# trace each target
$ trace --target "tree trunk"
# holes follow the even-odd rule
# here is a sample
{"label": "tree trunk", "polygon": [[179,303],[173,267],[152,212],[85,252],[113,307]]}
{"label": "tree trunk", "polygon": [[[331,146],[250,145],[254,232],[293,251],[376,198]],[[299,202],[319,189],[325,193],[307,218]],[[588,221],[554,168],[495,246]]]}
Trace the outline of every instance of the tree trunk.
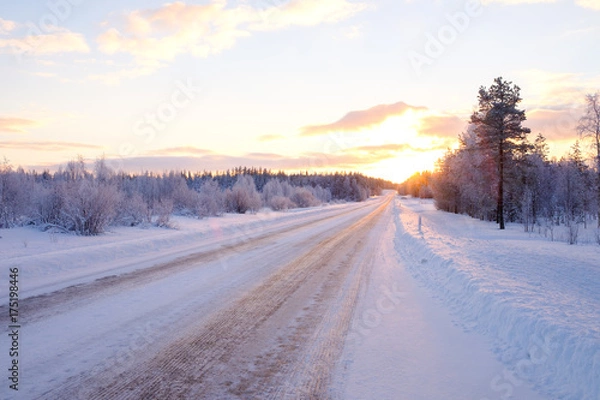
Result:
{"label": "tree trunk", "polygon": [[504,157],[504,143],[502,140],[499,144],[499,178],[498,193],[497,216],[497,222],[499,223],[501,231],[505,229],[504,212]]}

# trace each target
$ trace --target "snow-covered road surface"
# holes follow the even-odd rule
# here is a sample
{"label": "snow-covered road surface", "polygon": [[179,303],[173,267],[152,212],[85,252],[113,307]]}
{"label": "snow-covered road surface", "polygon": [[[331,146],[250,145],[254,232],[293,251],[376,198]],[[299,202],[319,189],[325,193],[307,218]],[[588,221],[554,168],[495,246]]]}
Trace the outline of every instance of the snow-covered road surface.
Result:
{"label": "snow-covered road surface", "polygon": [[[48,235],[25,229],[1,232],[0,251],[6,255],[2,270],[18,265],[21,272],[21,370],[19,392],[10,391],[5,383],[0,389],[1,398],[34,399],[473,399],[593,399],[599,363],[597,318],[597,248],[581,246],[575,259],[561,249],[549,255],[555,262],[547,274],[535,263],[536,251],[522,259],[533,267],[521,272],[506,243],[520,247],[523,237],[514,232],[498,233],[492,225],[433,210],[431,205],[390,195],[358,203],[291,212],[211,219],[173,231],[122,229],[100,238],[74,238],[70,243],[44,242]],[[7,306],[1,305],[3,365],[7,365]],[[558,288],[561,280],[566,281],[564,294],[547,296],[542,287]],[[559,270],[560,263],[577,261],[577,275]],[[421,233],[415,225],[419,214],[424,222]],[[5,305],[7,295],[3,288],[0,297]],[[563,321],[559,312],[569,313]],[[568,329],[573,322],[578,330]]]}
{"label": "snow-covered road surface", "polygon": [[373,225],[389,207],[390,198],[360,204],[321,210],[280,224],[276,221],[254,229],[235,229],[210,243],[207,249],[130,272],[131,266],[123,267],[126,272],[110,270],[110,275],[32,297],[22,302],[23,337],[22,378],[19,395],[31,398],[212,398],[242,397],[277,398],[301,391],[321,397],[329,390],[328,376],[340,354],[366,264],[360,260],[369,254],[363,239]]}

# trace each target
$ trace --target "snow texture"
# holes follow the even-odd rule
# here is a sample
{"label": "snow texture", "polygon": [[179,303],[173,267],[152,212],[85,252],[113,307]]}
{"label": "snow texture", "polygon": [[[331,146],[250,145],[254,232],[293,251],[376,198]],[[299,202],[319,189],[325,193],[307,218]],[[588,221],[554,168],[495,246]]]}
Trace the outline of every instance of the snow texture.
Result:
{"label": "snow texture", "polygon": [[[520,226],[509,226],[507,231],[499,231],[495,224],[435,210],[432,202],[410,199],[398,204],[396,216],[396,250],[406,261],[413,276],[439,298],[453,312],[462,328],[482,333],[493,341],[493,350],[506,367],[509,378],[496,379],[490,383],[497,399],[511,394],[514,383],[531,382],[535,388],[555,399],[571,399],[594,400],[600,398],[600,250],[597,245],[570,246],[564,243],[549,242],[543,238],[523,233]],[[419,216],[422,222],[420,230],[418,224]]]}

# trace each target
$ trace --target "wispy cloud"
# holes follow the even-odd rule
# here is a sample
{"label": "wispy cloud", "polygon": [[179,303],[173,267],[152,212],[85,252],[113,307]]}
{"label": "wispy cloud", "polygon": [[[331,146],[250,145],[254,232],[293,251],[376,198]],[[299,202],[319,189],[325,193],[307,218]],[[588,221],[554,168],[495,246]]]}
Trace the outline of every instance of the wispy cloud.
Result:
{"label": "wispy cloud", "polygon": [[485,5],[495,3],[507,5],[533,4],[540,3],[555,3],[558,1],[556,0],[481,0],[481,3]]}
{"label": "wispy cloud", "polygon": [[132,56],[139,67],[112,74],[111,81],[129,77],[146,75],[172,61],[180,54],[189,54],[196,57],[207,57],[233,47],[239,38],[250,36],[252,32],[277,30],[292,26],[309,26],[340,21],[353,15],[365,8],[363,4],[350,2],[346,0],[294,0],[262,9],[257,9],[244,5],[227,7],[227,0],[214,0],[208,4],[187,4],[180,1],[165,4],[159,8],[133,11],[121,17],[119,21],[106,22],[108,29],[97,38],[99,50],[107,54],[125,53]]}
{"label": "wispy cloud", "polygon": [[7,20],[0,18],[0,35],[6,35],[17,27],[17,23],[13,21]]}
{"label": "wispy cloud", "polygon": [[359,130],[372,127],[380,124],[390,117],[402,115],[409,110],[425,110],[425,107],[417,107],[409,105],[403,102],[399,102],[392,104],[383,104],[375,106],[365,110],[353,111],[349,112],[336,122],[320,125],[313,125],[301,128],[301,136],[313,136],[327,134],[331,132],[341,131],[346,132]]}
{"label": "wispy cloud", "polygon": [[584,111],[583,107],[578,107],[569,109],[566,108],[558,110],[554,109],[534,109],[527,113],[527,121],[523,124],[531,129],[533,134],[541,133],[545,137],[550,140],[561,140],[570,139],[574,141],[577,137],[576,127],[579,119]]}
{"label": "wispy cloud", "polygon": [[214,153],[211,150],[203,149],[191,146],[182,146],[180,147],[175,147],[153,150],[146,153],[147,155],[152,156],[159,156],[182,155],[206,155]]}
{"label": "wispy cloud", "polygon": [[284,139],[284,137],[283,135],[271,134],[265,134],[267,135],[262,135],[257,139],[262,142],[266,142]]}
{"label": "wispy cloud", "polygon": [[586,8],[594,10],[600,11],[600,0],[575,0],[575,3],[580,6]]}
{"label": "wispy cloud", "polygon": [[455,115],[441,114],[443,115],[428,115],[421,118],[420,121],[419,133],[423,135],[447,138],[456,137],[462,132],[464,131],[467,126],[467,121],[464,120]]}
{"label": "wispy cloud", "polygon": [[372,145],[355,147],[344,150],[344,153],[351,154],[355,154],[366,153],[373,157],[377,157],[381,159],[398,157],[399,153],[410,151],[411,152],[428,152],[434,150],[438,150],[447,148],[447,144],[441,144],[430,147],[418,147],[408,143],[397,143],[399,144],[394,144]]}
{"label": "wispy cloud", "polygon": [[518,80],[526,82],[526,85],[522,87],[523,96],[528,120],[523,124],[531,129],[535,133],[541,133],[551,140],[576,139],[576,133],[575,128],[582,114],[585,100],[585,95],[600,88],[600,75],[593,77],[586,76],[582,74],[544,71],[544,70],[525,70],[517,73]]}
{"label": "wispy cloud", "polygon": [[352,3],[346,0],[292,0],[281,5],[268,8],[259,12],[260,21],[250,25],[250,30],[276,30],[292,26],[312,26],[324,23],[334,23],[348,18],[362,11],[366,8],[366,4],[356,3]]}
{"label": "wispy cloud", "polygon": [[32,56],[42,56],[66,53],[89,53],[90,49],[83,35],[82,34],[73,32],[65,28],[56,27],[44,34],[19,36],[11,33],[11,37],[4,39],[0,38],[0,52],[14,54],[26,54]]}
{"label": "wispy cloud", "polygon": [[36,121],[22,118],[15,118],[11,117],[5,118],[0,117],[0,132],[21,133],[26,133],[28,128],[32,128],[40,124]]}
{"label": "wispy cloud", "polygon": [[21,150],[42,151],[52,152],[59,151],[67,151],[84,149],[93,150],[100,150],[104,148],[101,146],[88,144],[69,142],[47,141],[0,141],[0,147],[7,149]]}
{"label": "wispy cloud", "polygon": [[[541,3],[557,3],[557,0],[481,0],[481,3],[485,5],[494,3],[498,4],[509,5],[534,4]],[[580,7],[595,10],[600,10],[600,0],[574,0],[575,4]]]}
{"label": "wispy cloud", "polygon": [[321,169],[330,170],[350,169],[374,164],[382,160],[397,157],[396,153],[383,147],[378,151],[374,147],[370,149],[349,149],[344,152],[333,154],[318,152],[307,152],[294,156],[272,153],[251,153],[240,155],[230,155],[213,153],[204,155],[165,154],[164,150],[156,151],[156,155],[123,158],[118,160],[108,159],[110,164],[129,172],[139,172],[145,170],[159,172],[167,170],[181,170],[200,171],[204,170],[217,171],[222,171],[239,166],[250,166],[266,168],[274,170],[317,170]]}

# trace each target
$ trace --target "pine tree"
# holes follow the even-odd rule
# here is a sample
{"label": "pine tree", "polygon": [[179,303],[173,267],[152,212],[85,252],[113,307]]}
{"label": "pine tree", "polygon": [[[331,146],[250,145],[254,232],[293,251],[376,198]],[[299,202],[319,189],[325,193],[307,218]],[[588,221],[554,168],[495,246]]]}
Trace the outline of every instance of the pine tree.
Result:
{"label": "pine tree", "polygon": [[487,88],[482,86],[479,91],[479,108],[471,117],[471,123],[475,125],[475,131],[477,135],[479,144],[495,161],[497,169],[497,204],[496,219],[501,229],[505,229],[504,207],[506,175],[507,163],[511,162],[516,151],[521,150],[526,146],[526,135],[530,133],[530,129],[523,127],[522,122],[526,120],[525,111],[517,108],[521,100],[519,87],[499,77],[494,80],[494,84]]}

